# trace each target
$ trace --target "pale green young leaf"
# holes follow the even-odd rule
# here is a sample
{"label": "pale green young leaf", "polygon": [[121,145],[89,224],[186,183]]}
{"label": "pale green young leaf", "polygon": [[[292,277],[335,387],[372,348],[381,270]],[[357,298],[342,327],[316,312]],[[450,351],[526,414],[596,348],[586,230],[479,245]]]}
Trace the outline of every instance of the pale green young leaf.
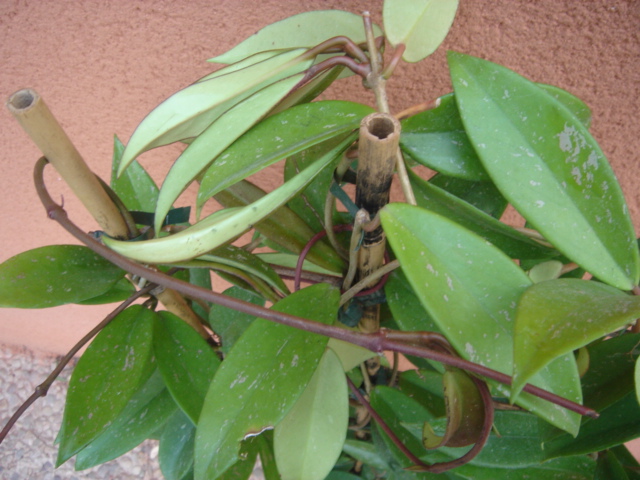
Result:
{"label": "pale green young leaf", "polygon": [[[255,230],[272,242],[289,252],[295,253],[295,259],[278,256],[277,260],[295,268],[298,256],[308,242],[317,233],[307,225],[305,221],[286,205],[274,210],[270,215],[254,225]],[[243,207],[253,204],[266,196],[266,192],[250,182],[243,180],[216,195],[214,199],[225,207]],[[306,259],[324,270],[318,273],[341,273],[344,268],[344,261],[324,238],[315,244],[308,253]],[[335,154],[334,163],[338,160],[339,155]],[[355,134],[350,138],[355,139]]]}
{"label": "pale green young leaf", "polygon": [[[307,386],[325,350],[328,339],[280,324],[258,318],[236,343],[216,374],[206,397],[197,428],[195,451],[195,480],[216,478],[226,471],[237,459],[240,442],[276,425],[283,419]],[[299,291],[277,303],[272,309],[328,324],[334,323],[337,313],[339,292],[326,284],[318,284]]]}
{"label": "pale green young leaf", "polygon": [[444,40],[453,22],[458,6],[458,0],[384,0],[383,21],[386,37],[394,48],[403,43],[406,47],[402,57],[406,62],[417,62],[432,54]]}
{"label": "pale green young leaf", "polygon": [[119,176],[136,156],[149,149],[199,135],[217,118],[234,105],[243,100],[267,85],[303,71],[313,62],[302,57],[303,50],[299,49],[280,54],[244,68],[200,82],[195,83],[176,93],[163,102],[147,115],[135,130],[126,147],[118,171]]}
{"label": "pale green young leaf", "polygon": [[195,425],[198,419],[207,390],[216,370],[220,364],[220,360],[205,339],[183,320],[169,312],[161,311],[154,327],[154,350],[160,372],[168,389],[175,401]]}
{"label": "pale green young leaf", "polygon": [[201,180],[197,203],[199,208],[212,196],[254,173],[287,157],[324,142],[332,138],[358,129],[362,118],[374,111],[371,107],[357,103],[341,101],[321,101],[296,106],[271,117],[258,124],[222,153],[218,159],[209,167]]}
{"label": "pale green young leaf", "polygon": [[623,290],[628,290],[638,283],[640,273],[638,249],[634,230],[621,189],[610,166],[600,148],[581,121],[564,105],[543,89],[506,68],[484,60],[452,52],[449,59],[456,100],[467,132],[486,170],[502,193],[529,222],[550,242],[567,257],[603,281]]}
{"label": "pale green young leaf", "polygon": [[99,296],[110,290],[124,275],[123,271],[86,247],[74,245],[52,245],[23,252],[7,260],[0,265],[0,306],[14,308],[44,308],[85,301]]}
{"label": "pale green young leaf", "polygon": [[117,174],[125,147],[116,135],[115,135],[110,185],[113,190],[118,196],[129,210],[133,210],[147,212],[153,212],[156,206],[158,195],[158,188],[153,180],[142,166],[137,161],[133,160],[119,178]]}
{"label": "pale green young leaf", "polygon": [[244,207],[228,208],[214,213],[192,226],[178,233],[166,237],[134,242],[123,241],[103,236],[103,242],[115,251],[130,258],[146,263],[170,263],[184,261],[206,253],[220,246],[242,234],[284,204],[310,182],[340,154],[352,141],[345,142],[292,179],[255,202]]}
{"label": "pale green young leaf", "polygon": [[332,469],[340,455],[346,436],[349,418],[349,403],[347,386],[341,362],[331,349],[327,349],[321,359],[315,372],[301,396],[274,430],[274,449],[276,461],[282,480],[323,480]]}
{"label": "pale green young leaf", "polygon": [[[349,12],[337,10],[320,10],[298,14],[272,24],[265,27],[230,50],[209,60],[211,62],[230,64],[237,62],[247,57],[259,52],[284,49],[311,48],[333,37],[344,36],[351,38],[356,44],[366,41],[362,18],[358,15]],[[374,31],[376,35],[381,35],[381,30],[376,26]]]}
{"label": "pale green young leaf", "polygon": [[[517,303],[520,297],[531,284],[531,280],[509,257],[485,240],[446,218],[423,209],[403,204],[389,204],[381,212],[382,224],[393,250],[401,264],[403,271],[416,294],[441,331],[463,358],[510,375],[513,369],[513,330]],[[578,372],[573,357],[569,355],[557,360],[532,379],[531,383],[577,402],[581,400]],[[562,408],[526,394],[519,398],[518,403],[558,427],[575,433],[579,425],[579,416]],[[498,386],[502,392],[508,391],[506,387]]]}
{"label": "pale green young leaf", "polygon": [[[234,72],[256,64],[280,54],[285,50],[282,49],[278,49],[274,50],[270,50],[257,53],[232,63],[205,76],[198,80],[198,82],[206,81],[207,80]],[[211,58],[207,61],[211,62]]]}
{"label": "pale green young leaf", "polygon": [[640,297],[627,295],[610,286],[596,282],[576,279],[558,279],[535,284],[522,295],[519,303],[515,320],[514,339],[514,371],[512,395],[516,394],[533,375],[550,362],[616,330],[631,323],[640,316]]}
{"label": "pale green young leaf", "polygon": [[136,304],[122,312],[108,325],[102,330],[89,346],[78,362],[70,381],[62,424],[57,464],[60,465],[101,435],[119,415],[133,396],[152,373],[152,332],[155,312]]}
{"label": "pale green young leaf", "polygon": [[336,354],[342,365],[344,371],[347,372],[358,366],[367,360],[377,355],[376,353],[359,346],[343,341],[331,338],[328,343],[328,347]]}
{"label": "pale green young leaf", "polygon": [[267,114],[296,84],[302,78],[302,74],[297,74],[269,85],[237,104],[221,115],[199,135],[190,144],[175,161],[162,184],[155,211],[155,231],[159,233],[163,220],[177,198],[216,158],[222,152]]}

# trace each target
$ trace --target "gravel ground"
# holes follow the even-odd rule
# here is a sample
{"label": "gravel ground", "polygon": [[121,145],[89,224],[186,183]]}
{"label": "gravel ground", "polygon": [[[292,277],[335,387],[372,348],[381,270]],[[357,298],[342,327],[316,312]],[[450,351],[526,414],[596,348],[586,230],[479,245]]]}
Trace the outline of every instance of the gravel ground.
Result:
{"label": "gravel ground", "polygon": [[[58,380],[54,382],[46,396],[37,400],[18,421],[0,447],[0,480],[82,480],[86,479],[151,480],[162,480],[157,460],[157,442],[147,441],[127,454],[100,466],[81,471],[75,471],[72,459],[56,469],[55,464],[57,450],[53,444],[62,418],[65,397],[71,369],[67,367]],[[0,428],[4,426],[11,415],[48,375],[57,363],[58,357],[34,353],[24,348],[0,345]],[[261,478],[256,470],[250,480],[257,480]]]}

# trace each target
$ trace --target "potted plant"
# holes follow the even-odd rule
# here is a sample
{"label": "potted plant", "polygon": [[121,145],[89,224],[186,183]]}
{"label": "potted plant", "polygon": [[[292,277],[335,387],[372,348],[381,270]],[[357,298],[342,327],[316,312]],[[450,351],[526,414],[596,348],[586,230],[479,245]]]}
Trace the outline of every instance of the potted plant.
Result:
{"label": "potted plant", "polygon": [[[59,438],[58,464],[74,456],[79,470],[113,459],[148,438],[160,439],[159,462],[166,479],[248,479],[259,456],[267,479],[495,478],[637,478],[639,465],[623,444],[639,435],[640,412],[635,384],[638,335],[640,261],[633,226],[616,177],[589,131],[590,113],[582,101],[560,88],[534,83],[498,64],[452,51],[447,55],[454,93],[393,115],[384,88],[399,61],[418,62],[436,50],[453,22],[458,1],[420,2],[385,0],[381,28],[368,17],[337,10],[300,14],[267,27],[213,61],[226,65],[165,100],[142,121],[125,147],[116,139],[110,185],[92,175],[36,92],[22,89],[7,104],[46,156],[35,164],[34,182],[47,213],[85,246],[51,246],[25,252],[0,265],[0,305],[39,308],[67,303],[123,303],[82,341],[95,337],[73,371]],[[87,235],[49,195],[41,173],[51,162],[103,229]],[[159,188],[135,159],[141,152],[177,141],[187,144]],[[330,85],[347,75],[359,75],[376,96],[376,108],[354,102],[314,99]],[[284,161],[284,183],[269,193],[259,189],[248,177]],[[195,223],[189,224],[189,209],[173,207],[180,194],[192,183],[199,183]],[[509,203],[527,220],[523,228],[499,220]],[[211,271],[235,285],[221,294],[211,290]],[[388,203],[392,177],[397,177],[405,199]],[[207,216],[201,213],[212,198],[223,207]],[[411,369],[399,370],[400,353],[414,362]],[[36,391],[25,407],[46,392],[49,380]],[[1,441],[19,416],[19,411],[0,434]]]}

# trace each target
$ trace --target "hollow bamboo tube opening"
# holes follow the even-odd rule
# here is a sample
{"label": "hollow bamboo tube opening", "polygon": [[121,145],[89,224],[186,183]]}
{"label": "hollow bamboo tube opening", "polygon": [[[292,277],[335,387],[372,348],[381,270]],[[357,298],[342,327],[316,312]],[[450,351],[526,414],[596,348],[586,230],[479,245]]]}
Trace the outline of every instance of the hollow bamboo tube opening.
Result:
{"label": "hollow bamboo tube opening", "polygon": [[127,226],[118,209],[98,181],[38,93],[31,89],[24,89],[12,94],[7,103],[7,107],[42,153],[54,167],[105,232],[110,236],[126,238],[129,232]]}

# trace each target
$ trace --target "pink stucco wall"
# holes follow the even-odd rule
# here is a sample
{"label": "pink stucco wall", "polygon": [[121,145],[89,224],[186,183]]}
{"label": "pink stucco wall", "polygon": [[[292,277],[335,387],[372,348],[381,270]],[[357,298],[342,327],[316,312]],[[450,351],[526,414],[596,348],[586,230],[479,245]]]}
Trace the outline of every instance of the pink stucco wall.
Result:
{"label": "pink stucco wall", "polygon": [[[98,174],[108,179],[113,134],[126,141],[140,120],[163,99],[212,70],[206,59],[218,55],[273,20],[312,9],[337,8],[358,12],[369,8],[378,20],[381,2],[359,0],[216,0],[110,0],[41,0],[34,2],[3,0],[0,5],[0,96],[4,99],[22,87],[34,87],[44,98],[83,155]],[[635,115],[640,106],[640,2],[633,0],[463,0],[450,35],[440,50],[421,64],[403,65],[388,86],[393,111],[450,92],[444,53],[449,48],[503,63],[535,81],[558,85],[581,97],[593,108],[593,132],[618,174],[636,222],[640,226],[640,202],[637,154],[640,144],[640,129]],[[45,217],[31,183],[31,169],[39,153],[5,109],[0,109],[0,200],[0,262],[26,249],[53,243],[68,243],[74,240]],[[39,350],[63,352],[100,319],[106,308],[68,306],[42,311],[0,310],[0,343],[24,344]],[[96,227],[51,171],[48,179],[57,195],[63,195],[71,217],[88,230]],[[175,149],[145,153],[144,162],[159,179],[168,170]],[[358,101],[373,103],[369,92],[363,93],[357,80],[333,91],[342,97],[355,94]],[[275,169],[269,181],[278,181]]]}

